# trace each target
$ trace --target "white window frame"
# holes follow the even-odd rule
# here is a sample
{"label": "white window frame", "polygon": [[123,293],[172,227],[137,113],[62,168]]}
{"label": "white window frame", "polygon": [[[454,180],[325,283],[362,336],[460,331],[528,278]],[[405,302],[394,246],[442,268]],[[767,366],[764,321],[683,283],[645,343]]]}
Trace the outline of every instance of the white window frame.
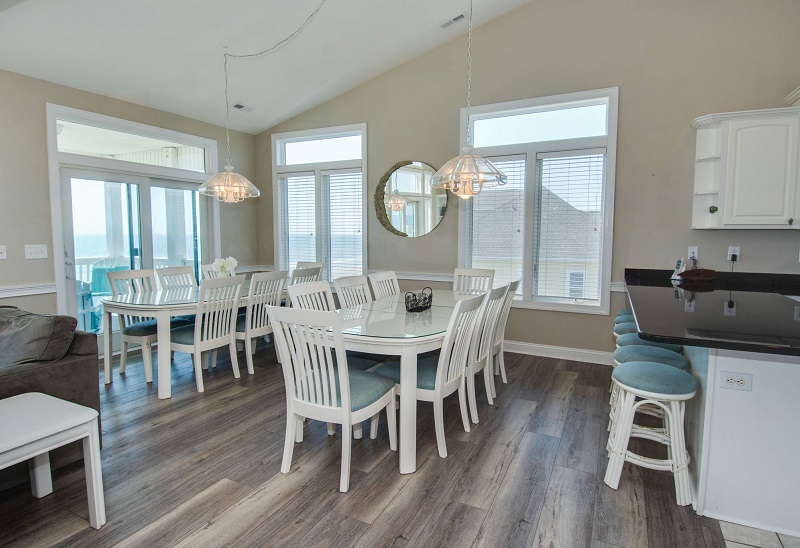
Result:
{"label": "white window frame", "polygon": [[[57,308],[60,314],[67,311],[66,270],[63,257],[65,243],[62,228],[64,221],[62,211],[62,168],[97,170],[153,179],[181,182],[181,188],[198,187],[218,170],[217,141],[193,135],[51,103],[46,103],[46,127],[54,265],[57,293]],[[204,149],[205,173],[162,166],[156,166],[114,159],[59,152],[57,137],[57,120],[65,120],[81,124],[184,144]],[[219,256],[221,245],[219,214],[219,204],[214,200],[209,210],[208,225],[210,232],[206,237],[208,249],[213,256]]]}
{"label": "white window frame", "polygon": [[[466,146],[466,133],[467,123],[474,124],[475,120],[500,117],[529,112],[553,110],[559,107],[573,107],[603,103],[607,104],[607,135],[603,136],[475,148],[475,154],[486,157],[509,156],[526,156],[525,196],[525,240],[523,262],[523,275],[521,287],[522,298],[516,296],[513,307],[593,314],[608,315],[610,307],[611,277],[613,240],[614,194],[615,185],[619,87],[614,87],[472,107],[468,121],[466,108],[461,108],[461,147]],[[584,150],[605,148],[605,175],[603,201],[604,209],[599,292],[597,304],[581,302],[570,303],[564,300],[532,299],[533,277],[533,237],[535,226],[535,193],[537,160],[539,154]],[[460,266],[465,266],[469,242],[470,200],[459,200],[459,231],[458,262]]]}
{"label": "white window frame", "polygon": [[[323,210],[327,196],[321,187],[324,176],[339,171],[360,170],[362,185],[362,206],[364,213],[362,217],[362,273],[366,274],[368,265],[367,246],[367,130],[366,123],[355,124],[273,134],[271,139],[273,195],[273,223],[277,227],[274,233],[274,266],[279,269],[284,260],[280,255],[282,229],[278,225],[280,214],[279,208],[283,207],[279,186],[280,178],[295,176],[314,175],[317,192],[315,194],[315,206],[318,212]],[[348,136],[361,135],[361,158],[351,160],[285,165],[285,143]],[[320,258],[320,251],[327,255],[328,251],[324,247],[329,241],[329,235],[322,216],[317,214],[317,257]],[[286,265],[289,270],[294,269],[294,265]]]}

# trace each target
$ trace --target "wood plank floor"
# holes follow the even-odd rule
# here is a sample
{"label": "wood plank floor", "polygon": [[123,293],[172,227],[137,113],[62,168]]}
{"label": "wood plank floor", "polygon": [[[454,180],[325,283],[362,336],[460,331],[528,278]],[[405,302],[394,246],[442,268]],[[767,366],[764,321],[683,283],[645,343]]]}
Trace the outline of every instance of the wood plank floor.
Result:
{"label": "wood plank floor", "polygon": [[676,507],[671,475],[626,465],[618,491],[603,485],[610,367],[506,353],[509,384],[498,383],[496,405],[489,406],[482,388],[478,389],[480,422],[469,434],[463,431],[455,395],[445,403],[448,458],[437,456],[431,404],[418,404],[418,471],[411,475],[399,475],[397,453],[390,451],[384,415],[377,440],[354,440],[350,492],[338,493],[341,433],[328,437],[325,425],[308,421],[303,444],[296,445],[290,474],[280,474],[285,415],[283,377],[271,346],[261,346],[257,354],[255,375],[234,379],[228,361],[221,356],[217,369],[206,374],[205,394],[196,393],[191,362],[179,353],[173,365],[173,399],[158,401],[156,384],[146,385],[140,360],[133,359],[123,377],[114,369],[114,383],[101,386],[103,442],[102,456],[108,523],[98,531],[88,527],[83,465],[72,465],[53,474],[55,493],[40,500],[32,497],[27,484],[0,493],[0,546],[351,546],[368,547],[391,546],[540,546],[573,548],[628,547],[725,547],[718,522],[696,516],[690,507]]}

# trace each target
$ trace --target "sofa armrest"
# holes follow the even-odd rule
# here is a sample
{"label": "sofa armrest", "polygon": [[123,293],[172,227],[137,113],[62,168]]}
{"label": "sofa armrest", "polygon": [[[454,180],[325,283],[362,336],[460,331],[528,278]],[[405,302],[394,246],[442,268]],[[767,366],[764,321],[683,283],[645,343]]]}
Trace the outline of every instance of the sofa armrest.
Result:
{"label": "sofa armrest", "polygon": [[73,340],[66,354],[71,355],[85,356],[92,355],[97,355],[98,353],[97,335],[95,334],[76,330],[74,336]]}

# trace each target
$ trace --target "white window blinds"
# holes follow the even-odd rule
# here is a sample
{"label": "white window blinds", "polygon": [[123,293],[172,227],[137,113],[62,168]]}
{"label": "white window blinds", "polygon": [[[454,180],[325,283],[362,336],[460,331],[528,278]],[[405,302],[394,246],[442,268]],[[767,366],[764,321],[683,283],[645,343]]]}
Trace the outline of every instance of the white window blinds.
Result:
{"label": "white window blinds", "polygon": [[524,156],[490,158],[493,164],[508,176],[507,185],[491,188],[487,188],[470,200],[471,213],[468,224],[468,239],[466,265],[475,268],[487,268],[495,270],[494,282],[496,287],[522,278],[522,270],[524,245],[525,203],[525,180],[526,162]]}
{"label": "white window blinds", "polygon": [[294,269],[297,261],[317,261],[316,194],[315,175],[300,175],[281,178],[280,182],[284,200],[280,225],[283,229],[280,253],[282,260],[281,268],[288,269]]}
{"label": "white window blinds", "polygon": [[605,150],[600,149],[542,154],[537,155],[537,220],[538,232],[535,236],[534,271],[534,298],[541,297],[594,301],[599,300],[603,225],[603,183],[605,160]]}
{"label": "white window blinds", "polygon": [[323,186],[328,189],[329,221],[328,242],[329,258],[326,265],[329,270],[329,279],[335,279],[344,276],[361,275],[363,271],[363,229],[362,176],[360,172],[338,172],[323,174]]}

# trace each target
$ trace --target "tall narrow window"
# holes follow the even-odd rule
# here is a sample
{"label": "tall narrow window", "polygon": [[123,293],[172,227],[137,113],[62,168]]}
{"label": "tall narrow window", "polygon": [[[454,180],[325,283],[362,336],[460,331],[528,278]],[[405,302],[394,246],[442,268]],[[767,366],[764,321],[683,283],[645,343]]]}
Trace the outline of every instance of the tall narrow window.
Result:
{"label": "tall narrow window", "polygon": [[277,222],[275,241],[276,264],[282,269],[293,270],[298,261],[322,262],[324,266],[324,277],[331,280],[339,277],[364,273],[366,268],[365,207],[365,189],[362,175],[365,169],[365,125],[359,125],[304,132],[273,135],[275,187],[275,218]]}

